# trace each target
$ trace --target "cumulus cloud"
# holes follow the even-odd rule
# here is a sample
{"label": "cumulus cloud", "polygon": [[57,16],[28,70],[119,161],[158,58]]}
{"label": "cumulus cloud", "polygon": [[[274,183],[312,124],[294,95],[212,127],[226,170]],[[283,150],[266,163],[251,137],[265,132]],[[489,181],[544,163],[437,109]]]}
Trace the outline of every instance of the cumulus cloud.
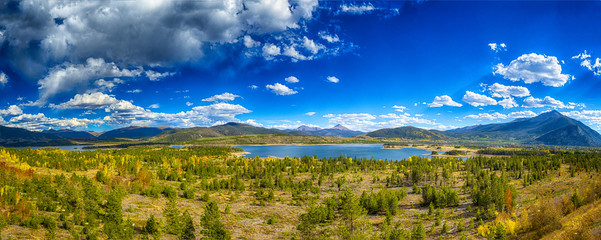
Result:
{"label": "cumulus cloud", "polygon": [[510,64],[506,66],[501,63],[495,66],[495,74],[503,75],[503,77],[512,81],[519,81],[521,80],[528,84],[539,82],[546,86],[561,87],[570,79],[570,75],[566,74],[562,74],[562,68],[556,57],[552,56],[541,55],[534,53],[529,54],[525,54],[510,62]]}
{"label": "cumulus cloud", "polygon": [[575,56],[570,57],[573,59],[580,59],[582,60],[590,58],[591,57],[590,53],[589,55],[585,49],[584,52],[577,55]]}
{"label": "cumulus cloud", "polygon": [[7,75],[4,72],[0,71],[0,86],[3,87],[7,84],[9,79]]}
{"label": "cumulus cloud", "polygon": [[447,106],[460,107],[463,105],[454,101],[453,101],[451,97],[447,95],[443,95],[441,96],[436,96],[433,102],[429,104],[428,103],[429,107],[441,107],[446,105]]}
{"label": "cumulus cloud", "polygon": [[304,36],[303,39],[303,44],[304,48],[311,52],[313,54],[317,54],[320,50],[325,48],[323,45],[316,43],[312,40]]}
{"label": "cumulus cloud", "polygon": [[256,85],[251,85],[248,87],[254,90],[259,88],[258,87],[257,85]]}
{"label": "cumulus cloud", "polygon": [[339,81],[339,79],[337,77],[333,76],[329,76],[325,79],[327,79],[327,81],[334,83],[338,83]]}
{"label": "cumulus cloud", "polygon": [[125,82],[124,81],[118,78],[114,78],[111,82],[111,80],[106,81],[108,80],[100,79],[95,81],[94,84],[96,90],[103,92],[105,91],[112,92],[113,88],[115,88],[118,84],[122,84]]}
{"label": "cumulus cloud", "polygon": [[359,15],[363,14],[368,13],[375,10],[376,8],[371,4],[356,5],[354,4],[349,4],[347,5],[341,5],[340,8],[340,12],[350,14]]}
{"label": "cumulus cloud", "polygon": [[277,95],[292,95],[298,93],[298,92],[284,85],[279,83],[274,83],[276,84],[270,85],[271,84],[266,85],[266,88],[271,91]]}
{"label": "cumulus cloud", "polygon": [[88,125],[95,124],[97,125],[105,123],[103,121],[98,119],[74,118],[66,118],[60,119],[47,117],[42,112],[37,114],[22,114],[18,116],[11,118],[5,126],[22,128],[34,131],[46,130],[51,128],[55,129],[70,128],[87,128]]}
{"label": "cumulus cloud", "polygon": [[144,71],[144,73],[148,78],[151,81],[159,81],[166,77],[171,76],[172,76],[176,73],[172,72],[164,72],[162,73],[150,70],[148,70]]}
{"label": "cumulus cloud", "polygon": [[493,105],[497,105],[497,101],[487,96],[475,93],[470,91],[466,91],[466,93],[463,97],[463,101],[475,107],[486,106]]}
{"label": "cumulus cloud", "polygon": [[187,105],[185,106],[190,106],[194,105],[194,103],[187,101],[189,102],[184,103]]}
{"label": "cumulus cloud", "polygon": [[591,55],[587,53],[586,49],[584,52],[572,57],[572,59],[578,59],[582,60],[580,64],[580,66],[584,67],[590,71],[592,71],[595,76],[601,76],[601,58],[597,58],[596,57],[594,65],[591,61]]}
{"label": "cumulus cloud", "polygon": [[335,43],[340,41],[340,38],[336,35],[331,35],[324,31],[320,31],[318,34],[320,38],[324,39],[325,40],[330,43]]}
{"label": "cumulus cloud", "polygon": [[507,86],[497,83],[495,83],[487,88],[492,93],[492,97],[502,98],[517,97],[525,97],[530,95],[528,88],[520,86]]}
{"label": "cumulus cloud", "polygon": [[266,43],[263,47],[262,50],[262,54],[265,59],[270,60],[275,58],[273,57],[280,55],[281,53],[281,48],[275,45],[270,43]]}
{"label": "cumulus cloud", "polygon": [[119,102],[118,100],[112,96],[98,92],[93,93],[83,94],[77,94],[72,98],[69,101],[56,105],[51,104],[50,107],[60,109],[96,109],[103,108],[111,104]]}
{"label": "cumulus cloud", "polygon": [[299,79],[297,77],[293,76],[288,76],[290,77],[286,77],[285,80],[286,82],[291,83],[298,83],[299,81]]}
{"label": "cumulus cloud", "polygon": [[399,112],[403,112],[408,109],[406,108],[408,107],[402,106],[394,105],[392,108],[396,110],[395,111]]}
{"label": "cumulus cloud", "polygon": [[481,119],[491,120],[502,119],[507,119],[508,117],[507,115],[495,112],[495,113],[490,114],[488,113],[481,113],[476,115],[474,114],[468,115],[464,118]]}
{"label": "cumulus cloud", "polygon": [[562,108],[572,109],[579,106],[583,106],[582,104],[572,103],[570,103],[566,104],[561,101],[555,99],[551,97],[547,96],[543,99],[535,98],[531,96],[531,97],[524,99],[522,106],[528,108],[534,108],[547,107],[563,109]]}
{"label": "cumulus cloud", "polygon": [[245,35],[243,38],[243,44],[248,48],[253,48],[259,46],[260,46],[261,43],[252,39],[252,37],[248,35]]}
{"label": "cumulus cloud", "polygon": [[241,96],[230,93],[226,92],[226,93],[215,95],[208,98],[202,99],[202,101],[209,102],[223,102],[232,101]]}
{"label": "cumulus cloud", "polygon": [[160,107],[161,106],[157,103],[153,104],[152,104],[147,107],[151,109],[156,109]]}
{"label": "cumulus cloud", "polygon": [[306,113],[305,114],[305,115],[310,116],[312,116],[316,114],[316,112],[308,112]]}
{"label": "cumulus cloud", "polygon": [[143,91],[140,89],[134,89],[132,90],[128,90],[127,93],[139,93]]}
{"label": "cumulus cloud", "polygon": [[537,114],[531,111],[516,111],[518,112],[513,112],[508,114],[508,117],[513,118],[529,118],[537,116]]}
{"label": "cumulus cloud", "polygon": [[67,92],[73,91],[73,89],[80,89],[80,91],[87,89],[91,81],[103,78],[126,77],[134,77],[139,76],[142,71],[139,69],[121,69],[114,63],[108,63],[100,58],[88,58],[85,64],[74,64],[66,63],[51,69],[47,76],[38,81],[40,92],[40,98],[37,102],[38,105],[44,105],[47,101],[50,98],[57,94]]}
{"label": "cumulus cloud", "polygon": [[507,47],[505,43],[499,43],[501,44],[495,43],[489,43],[488,45],[492,51],[496,52],[507,51]]}
{"label": "cumulus cloud", "polygon": [[6,109],[0,109],[0,116],[11,116],[23,114],[23,112],[21,108],[19,106],[15,105],[11,105]]}
{"label": "cumulus cloud", "polygon": [[[12,54],[25,57],[24,61],[18,61],[21,69],[28,69],[27,64],[36,63],[42,66],[48,65],[35,60],[60,61],[66,59],[75,63],[80,62],[92,56],[121,64],[143,65],[170,64],[198,59],[205,55],[205,46],[215,43],[234,43],[244,35],[285,32],[291,29],[299,29],[302,22],[312,18],[313,12],[318,6],[318,0],[283,1],[265,0],[245,1],[241,0],[223,1],[146,1],[142,4],[138,1],[56,1],[33,0],[18,2],[19,16],[8,16],[0,19],[0,25],[4,26],[2,39],[9,42]],[[39,54],[27,54],[35,49],[28,49],[31,41],[39,41]],[[39,59],[32,59],[25,56],[39,55]],[[54,19],[62,19],[62,24],[56,24]]]}
{"label": "cumulus cloud", "polygon": [[518,107],[519,106],[514,99],[514,98],[509,97],[511,98],[506,98],[502,100],[498,101],[498,105],[502,106],[505,109],[516,107]]}

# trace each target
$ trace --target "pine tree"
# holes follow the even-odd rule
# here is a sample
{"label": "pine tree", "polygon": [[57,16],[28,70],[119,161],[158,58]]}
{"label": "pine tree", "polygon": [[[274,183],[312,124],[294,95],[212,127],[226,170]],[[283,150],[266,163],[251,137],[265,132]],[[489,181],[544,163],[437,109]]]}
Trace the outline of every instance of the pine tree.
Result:
{"label": "pine tree", "polygon": [[163,212],[163,216],[164,216],[166,221],[164,229],[165,232],[171,234],[179,234],[180,230],[180,215],[179,210],[177,206],[176,198],[175,197],[171,197],[168,201],[166,207]]}
{"label": "pine tree", "polygon": [[345,221],[350,232],[352,234],[354,230],[354,222],[360,217],[366,214],[366,210],[362,207],[361,207],[359,203],[359,199],[355,197],[353,191],[349,188],[345,188],[342,193],[340,197],[340,213],[343,221]]}
{"label": "pine tree", "polygon": [[182,229],[179,239],[182,240],[187,240],[196,239],[194,225],[192,217],[191,218],[190,213],[186,210],[182,215],[183,228]]}
{"label": "pine tree", "polygon": [[209,201],[205,208],[205,211],[201,218],[201,226],[203,227],[202,234],[204,235],[203,239],[231,239],[230,235],[224,227],[223,223],[220,220],[220,214],[219,209],[217,203],[213,201]]}
{"label": "pine tree", "polygon": [[425,228],[422,222],[420,221],[413,227],[411,239],[414,240],[418,240],[425,239],[426,235],[425,230]]}

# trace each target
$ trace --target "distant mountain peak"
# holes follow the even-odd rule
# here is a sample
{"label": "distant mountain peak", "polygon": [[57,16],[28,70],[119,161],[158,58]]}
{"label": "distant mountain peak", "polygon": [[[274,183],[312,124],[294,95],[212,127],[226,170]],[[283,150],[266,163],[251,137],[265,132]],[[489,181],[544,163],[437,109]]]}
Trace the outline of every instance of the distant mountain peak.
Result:
{"label": "distant mountain peak", "polygon": [[296,131],[307,132],[318,131],[323,129],[319,127],[312,127],[304,125],[302,125],[295,129]]}
{"label": "distant mountain peak", "polygon": [[353,131],[344,126],[340,124],[338,124],[335,126],[327,129],[335,129],[343,131]]}

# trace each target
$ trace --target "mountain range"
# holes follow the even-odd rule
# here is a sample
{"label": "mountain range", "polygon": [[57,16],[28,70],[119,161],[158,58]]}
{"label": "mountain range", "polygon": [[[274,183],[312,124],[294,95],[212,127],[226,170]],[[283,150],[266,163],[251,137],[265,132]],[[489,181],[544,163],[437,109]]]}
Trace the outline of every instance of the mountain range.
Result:
{"label": "mountain range", "polygon": [[293,133],[300,133],[308,135],[321,136],[326,136],[349,137],[353,137],[364,134],[364,132],[351,130],[339,124],[335,126],[330,128],[311,127],[303,125],[295,129],[290,129],[286,131]]}
{"label": "mountain range", "polygon": [[44,146],[72,144],[72,140],[81,141],[91,141],[119,139],[143,139],[160,142],[177,142],[188,141],[210,137],[271,134],[280,135],[303,135],[349,137],[361,136],[375,138],[396,138],[409,140],[490,142],[491,141],[520,144],[536,144],[566,146],[601,146],[601,135],[581,122],[565,116],[558,112],[553,110],[534,117],[517,119],[510,122],[472,126],[445,131],[428,130],[410,126],[382,129],[366,133],[352,130],[340,125],[325,129],[317,127],[301,126],[295,129],[282,130],[259,127],[233,122],[221,125],[209,127],[176,128],[166,127],[144,127],[132,126],[99,133],[64,129],[35,132],[23,129],[0,126],[0,146]]}

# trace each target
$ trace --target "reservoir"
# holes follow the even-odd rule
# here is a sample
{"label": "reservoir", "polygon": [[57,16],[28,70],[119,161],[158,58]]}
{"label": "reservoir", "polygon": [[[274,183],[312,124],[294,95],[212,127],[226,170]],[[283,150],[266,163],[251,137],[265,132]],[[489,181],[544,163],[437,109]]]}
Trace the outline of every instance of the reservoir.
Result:
{"label": "reservoir", "polygon": [[317,156],[317,158],[330,157],[338,157],[342,154],[348,157],[367,158],[395,160],[401,160],[415,155],[423,157],[432,152],[422,149],[411,148],[389,149],[384,149],[382,144],[334,144],[330,145],[242,145],[234,146],[240,148],[249,153],[244,156],[249,157],[253,157],[258,156],[262,158],[271,156],[280,158],[289,157]]}

